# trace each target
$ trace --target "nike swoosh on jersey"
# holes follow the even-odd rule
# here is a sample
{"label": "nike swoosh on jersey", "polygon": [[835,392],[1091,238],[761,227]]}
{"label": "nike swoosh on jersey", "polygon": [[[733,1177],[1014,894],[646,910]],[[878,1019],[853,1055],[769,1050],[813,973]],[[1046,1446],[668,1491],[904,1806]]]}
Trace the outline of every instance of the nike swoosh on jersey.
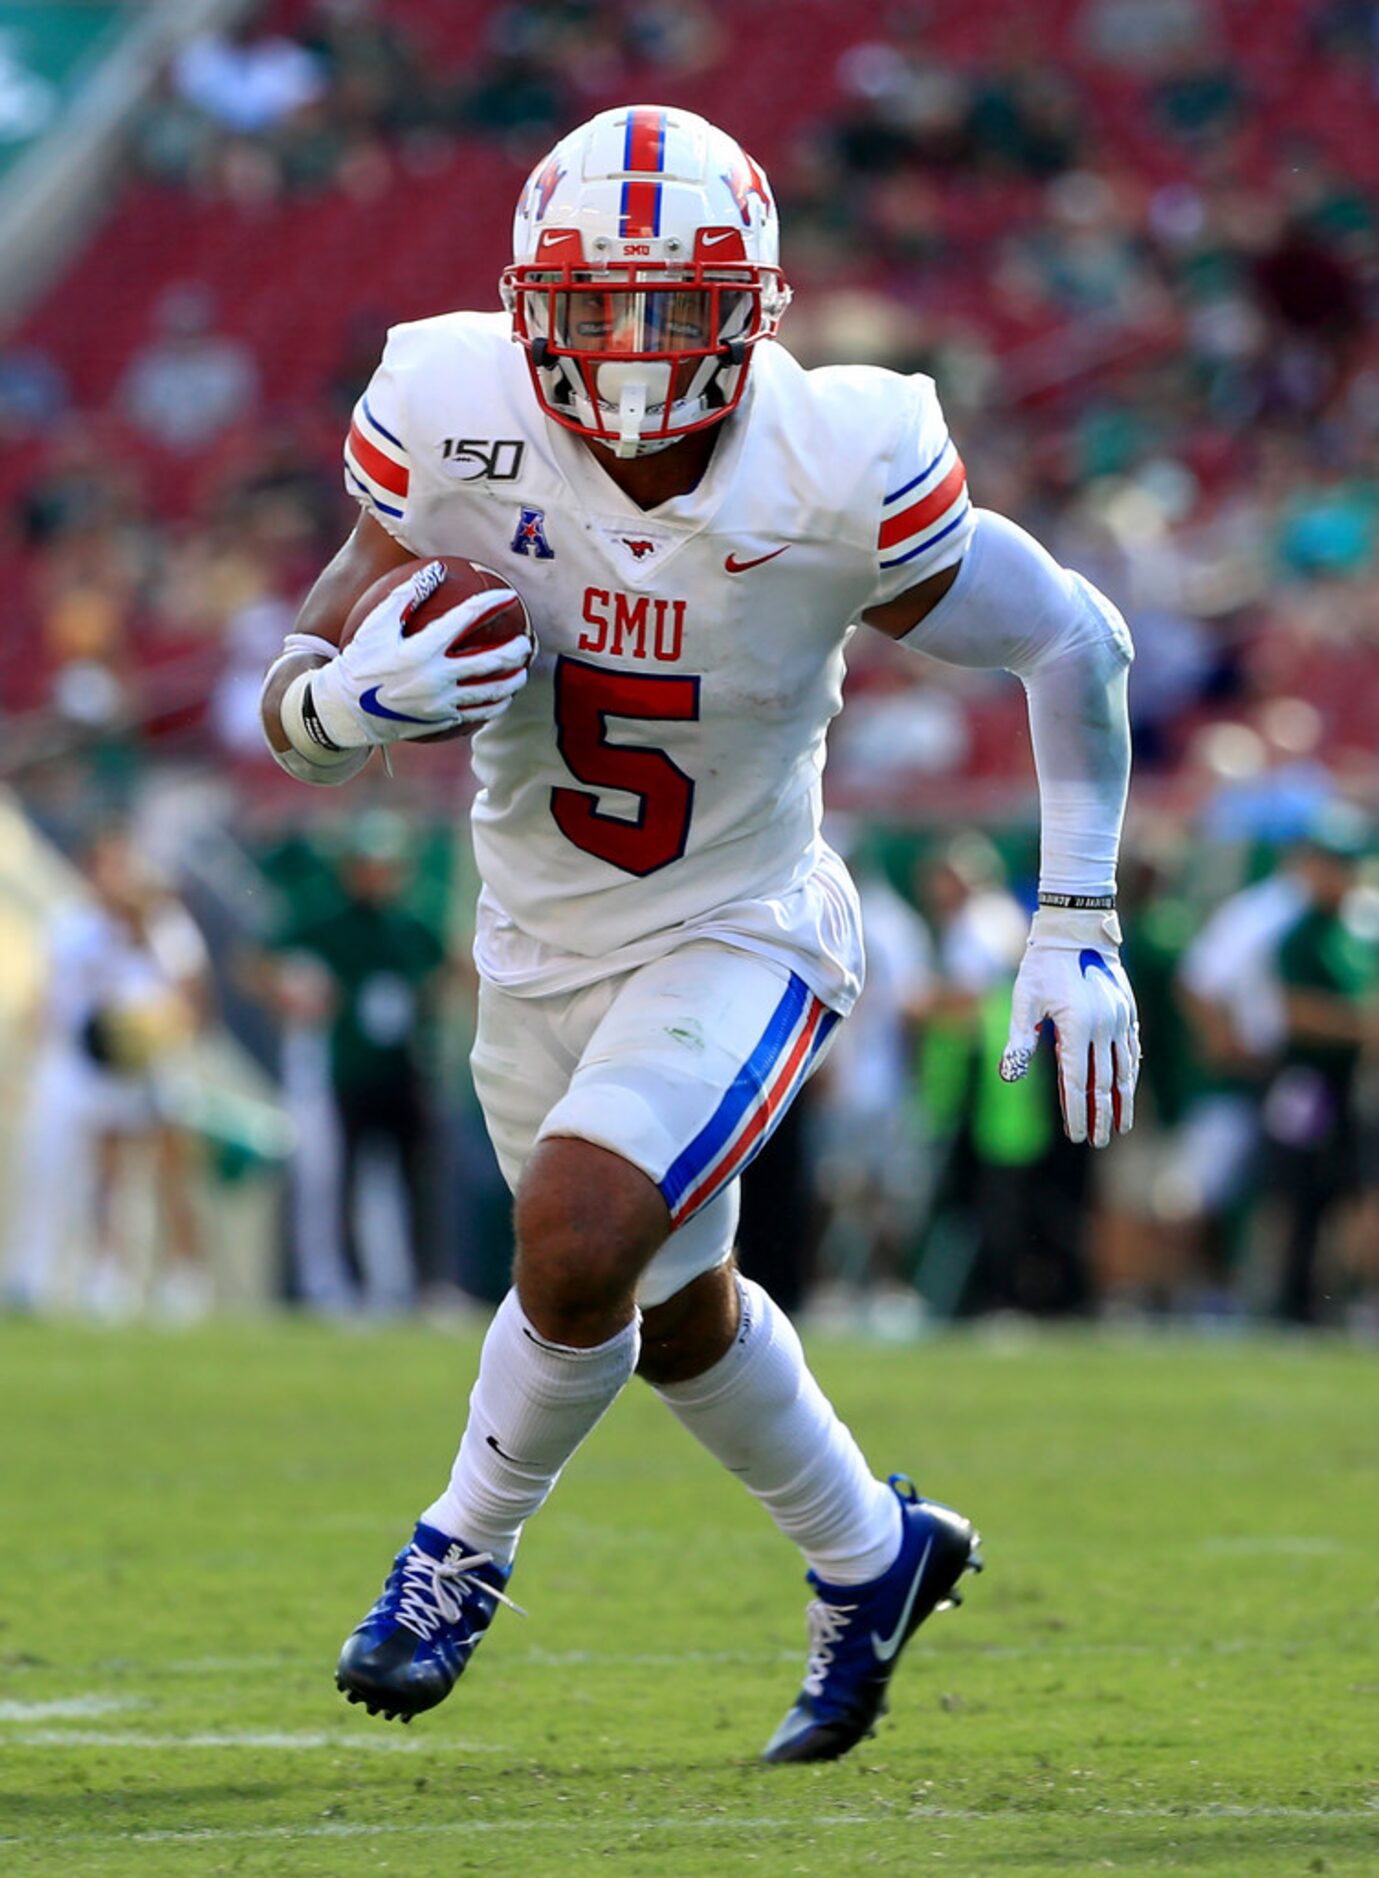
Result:
{"label": "nike swoosh on jersey", "polygon": [[1108,963],[1100,953],[1088,947],[1079,953],[1080,974],[1085,978],[1090,970],[1099,970],[1114,982],[1114,975]]}
{"label": "nike swoosh on jersey", "polygon": [[871,1638],[873,1650],[877,1661],[883,1663],[892,1659],[904,1641],[908,1622],[934,1542],[931,1536],[918,1563],[913,1580],[896,1626],[890,1637],[883,1640],[873,1632]]}
{"label": "nike swoosh on jersey", "polygon": [[751,560],[741,561],[733,554],[729,553],[724,562],[725,570],[731,574],[737,574],[759,566],[786,552],[790,544],[785,544],[769,553]]}
{"label": "nike swoosh on jersey", "polygon": [[381,686],[376,685],[365,691],[360,698],[360,706],[366,713],[385,720],[423,725],[432,721],[398,713],[383,705],[377,700]]}

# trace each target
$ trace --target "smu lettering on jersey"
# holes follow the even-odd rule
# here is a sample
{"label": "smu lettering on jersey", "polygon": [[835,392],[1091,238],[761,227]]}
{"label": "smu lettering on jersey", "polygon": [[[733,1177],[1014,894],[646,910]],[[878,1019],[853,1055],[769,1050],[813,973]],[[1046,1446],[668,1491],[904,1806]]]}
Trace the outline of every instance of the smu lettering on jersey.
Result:
{"label": "smu lettering on jersey", "polygon": [[396,328],[350,429],[346,482],[362,505],[417,554],[464,554],[509,578],[529,608],[540,646],[527,687],[472,743],[480,790],[473,812],[476,857],[485,883],[477,955],[486,975],[513,991],[563,990],[645,961],[694,936],[713,936],[777,958],[834,1008],[846,1011],[861,985],[860,920],[850,879],[818,834],[826,728],[841,704],[845,642],[858,615],[960,560],[973,522],[964,479],[930,380],[860,366],[805,371],[775,342],[758,347],[743,408],[728,422],[698,488],[646,512],[634,507],[579,439],[542,417],[505,314],[456,313]]}

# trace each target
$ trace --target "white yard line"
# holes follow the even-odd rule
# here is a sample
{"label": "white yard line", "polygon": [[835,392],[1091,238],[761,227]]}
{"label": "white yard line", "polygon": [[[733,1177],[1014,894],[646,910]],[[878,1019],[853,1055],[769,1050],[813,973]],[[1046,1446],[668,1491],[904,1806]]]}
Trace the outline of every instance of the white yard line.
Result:
{"label": "white yard line", "polygon": [[[799,1831],[895,1827],[918,1821],[1021,1824],[1038,1827],[1057,1822],[1047,1812],[1024,1809],[985,1810],[928,1806],[892,1812],[766,1816],[642,1817],[613,1815],[587,1824],[566,1818],[497,1820],[464,1819],[446,1822],[405,1824],[349,1822],[233,1828],[158,1829],[102,1834],[27,1835],[0,1839],[0,1844],[13,1845],[196,1844],[366,1838],[429,1838],[460,1835],[556,1833],[569,1838],[600,1838],[610,1833],[736,1832]],[[1379,1821],[1379,1807],[1337,1808],[1215,1804],[1204,1806],[1152,1806],[1093,1809],[1062,1816],[1065,1824],[1107,1819],[1194,1824],[1250,1820],[1310,1823],[1354,1823]]]}
{"label": "white yard line", "polygon": [[556,1668],[589,1666],[599,1664],[658,1668],[663,1667],[739,1665],[802,1661],[805,1652],[802,1640],[801,1647],[790,1650],[755,1651],[710,1651],[619,1653],[586,1650],[550,1651],[534,1648],[503,1658],[506,1667]]}
{"label": "white yard line", "polygon": [[[563,1668],[600,1664],[647,1667],[796,1662],[804,1659],[803,1637],[799,1649],[760,1651],[701,1651],[630,1653],[581,1650],[548,1651],[537,1648],[503,1656],[503,1667]],[[319,1675],[320,1659],[246,1656],[237,1658],[213,1657],[174,1660],[149,1667],[151,1676],[169,1674],[184,1675],[252,1673],[275,1670],[294,1670]],[[490,1652],[485,1661],[496,1661]],[[115,1665],[102,1665],[107,1671]]]}
{"label": "white yard line", "polygon": [[[491,1670],[554,1669],[600,1665],[649,1668],[801,1663],[805,1654],[803,1637],[798,1647],[753,1651],[742,1650],[620,1653],[600,1650],[549,1651],[537,1648],[512,1653],[488,1652],[485,1660]],[[1172,1645],[1137,1642],[1077,1642],[1055,1634],[1035,1644],[966,1646],[956,1634],[942,1647],[918,1641],[908,1646],[907,1657],[959,1663],[1030,1660],[1040,1662],[1067,1656],[1116,1659],[1123,1657],[1168,1657],[1174,1654]],[[319,1675],[321,1663],[316,1659],[248,1655],[241,1657],[211,1657],[175,1660],[150,1666],[149,1676],[181,1675],[256,1674],[277,1669]],[[1276,1651],[1289,1646],[1285,1640],[1250,1638],[1217,1638],[1196,1654],[1234,1655],[1266,1647]],[[95,1666],[106,1671],[129,1666],[106,1663]]]}
{"label": "white yard line", "polygon": [[383,1752],[417,1754],[512,1754],[511,1745],[490,1741],[478,1742],[433,1736],[328,1733],[324,1732],[218,1731],[182,1735],[67,1729],[29,1729],[0,1735],[0,1746],[52,1749],[88,1748],[151,1751],[243,1749],[281,1751]]}
{"label": "white yard line", "polygon": [[45,1720],[94,1718],[143,1706],[138,1699],[89,1693],[72,1697],[31,1702],[8,1699],[0,1700],[0,1722],[32,1722]]}
{"label": "white yard line", "polygon": [[[805,1654],[803,1640],[799,1647],[769,1651],[693,1651],[674,1653],[616,1653],[586,1650],[560,1652],[529,1650],[517,1655],[487,1658],[491,1668],[556,1668],[607,1665],[660,1668],[787,1663],[801,1665]],[[944,1660],[951,1664],[983,1661],[1032,1660],[1042,1662],[1056,1656],[1120,1657],[1127,1656],[1171,1656],[1170,1648],[1140,1643],[1080,1644],[1051,1637],[1048,1642],[1029,1646],[982,1646],[964,1649],[959,1642],[945,1648],[916,1642],[907,1646],[907,1659]],[[1234,1652],[1260,1647],[1255,1641],[1240,1640],[1234,1644],[1214,1643],[1210,1650]]]}

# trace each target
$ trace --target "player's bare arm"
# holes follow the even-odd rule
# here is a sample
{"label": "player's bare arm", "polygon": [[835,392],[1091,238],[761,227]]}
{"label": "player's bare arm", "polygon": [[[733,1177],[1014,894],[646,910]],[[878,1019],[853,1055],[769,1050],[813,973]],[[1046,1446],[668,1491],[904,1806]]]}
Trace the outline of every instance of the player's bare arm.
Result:
{"label": "player's bare arm", "polygon": [[289,684],[302,674],[325,664],[330,655],[329,647],[337,647],[345,622],[358,599],[382,576],[416,557],[367,513],[361,512],[353,531],[315,581],[304,602],[294,626],[294,633],[326,642],[319,650],[304,649],[289,653],[275,663],[261,698],[261,712],[266,739],[275,753],[287,753],[291,748],[281,721],[280,706]]}
{"label": "player's bare arm", "polygon": [[[315,583],[293,633],[266,676],[260,703],[266,740],[278,764],[299,780],[336,785],[358,774],[376,745],[468,731],[496,716],[524,684],[535,645],[523,609],[511,591],[459,561],[451,566],[471,582],[449,605],[451,570],[442,559],[420,560],[365,513],[342,548]],[[503,619],[495,638],[483,630],[493,625],[495,602]]]}
{"label": "player's bare arm", "polygon": [[960,571],[961,561],[912,587],[891,601],[868,610],[863,616],[867,624],[893,640],[900,641],[926,618],[950,590]]}

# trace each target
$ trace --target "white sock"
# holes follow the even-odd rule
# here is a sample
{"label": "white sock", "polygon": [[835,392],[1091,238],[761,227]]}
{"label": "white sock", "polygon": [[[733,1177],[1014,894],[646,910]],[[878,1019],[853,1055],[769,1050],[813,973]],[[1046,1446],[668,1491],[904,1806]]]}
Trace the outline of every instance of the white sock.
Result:
{"label": "white sock", "polygon": [[514,1289],[509,1291],[491,1323],[483,1345],[478,1376],[470,1398],[470,1414],[446,1491],[420,1516],[424,1522],[505,1564],[511,1560],[524,1522],[546,1501],[563,1467],[633,1374],[640,1346],[640,1317],[607,1342],[588,1350],[562,1346],[541,1338],[526,1318]]}
{"label": "white sock", "polygon": [[743,1319],[732,1347],[708,1372],[688,1382],[662,1386],[657,1392],[687,1429],[764,1504],[781,1531],[801,1548],[810,1568],[828,1584],[860,1584],[882,1575],[898,1556],[901,1528],[900,1502],[889,1486],[873,1478],[858,1445],[823,1394],[807,1366],[800,1341],[788,1319],[754,1281],[738,1277]]}

